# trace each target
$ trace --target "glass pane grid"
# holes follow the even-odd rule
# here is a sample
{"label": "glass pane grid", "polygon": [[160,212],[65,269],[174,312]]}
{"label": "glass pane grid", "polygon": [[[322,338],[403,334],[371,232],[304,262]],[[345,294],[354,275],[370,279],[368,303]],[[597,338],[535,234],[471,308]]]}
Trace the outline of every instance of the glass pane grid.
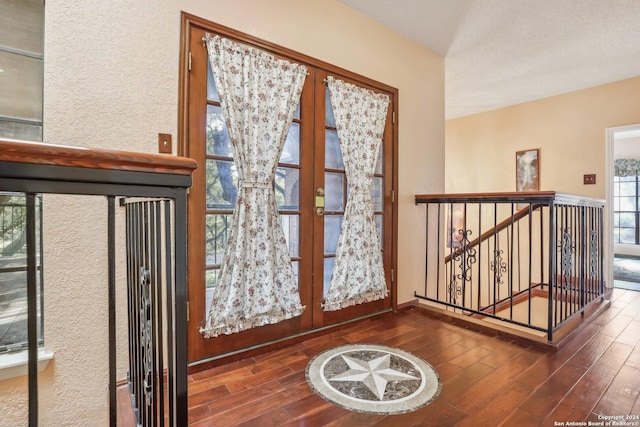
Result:
{"label": "glass pane grid", "polygon": [[614,224],[614,242],[624,244],[640,244],[638,240],[638,205],[638,190],[640,183],[637,176],[629,176],[627,177],[614,177],[614,216],[613,220]]}

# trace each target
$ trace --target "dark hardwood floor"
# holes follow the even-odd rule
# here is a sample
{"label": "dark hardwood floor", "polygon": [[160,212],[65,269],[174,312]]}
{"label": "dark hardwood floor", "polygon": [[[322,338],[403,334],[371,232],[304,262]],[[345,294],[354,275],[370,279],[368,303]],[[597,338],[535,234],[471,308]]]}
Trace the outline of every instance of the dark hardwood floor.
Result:
{"label": "dark hardwood floor", "polygon": [[[396,426],[553,426],[576,421],[602,421],[598,415],[640,415],[640,292],[615,288],[612,294],[610,307],[585,324],[556,351],[546,350],[500,336],[483,333],[437,319],[415,308],[395,315],[360,321],[343,329],[312,338],[292,346],[189,375],[189,421],[191,426]],[[383,416],[351,412],[336,406],[317,396],[305,382],[305,366],[320,351],[347,343],[375,343],[397,347],[423,358],[436,368],[442,382],[442,393],[429,405],[412,413],[390,416]],[[123,389],[122,400],[128,401]]]}

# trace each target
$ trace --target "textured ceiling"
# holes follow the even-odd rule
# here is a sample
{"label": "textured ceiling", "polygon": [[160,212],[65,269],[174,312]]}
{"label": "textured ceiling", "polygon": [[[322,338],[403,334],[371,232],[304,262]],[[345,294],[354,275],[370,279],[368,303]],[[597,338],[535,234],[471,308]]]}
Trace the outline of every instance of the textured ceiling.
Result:
{"label": "textured ceiling", "polygon": [[447,119],[455,118],[595,86],[640,75],[640,0],[339,0],[344,4],[440,54],[445,56],[445,110]]}

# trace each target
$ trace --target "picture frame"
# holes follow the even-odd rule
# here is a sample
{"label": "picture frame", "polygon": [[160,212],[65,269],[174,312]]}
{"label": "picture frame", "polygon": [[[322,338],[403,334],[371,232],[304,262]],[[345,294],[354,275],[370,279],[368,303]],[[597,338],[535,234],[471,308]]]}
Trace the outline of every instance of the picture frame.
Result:
{"label": "picture frame", "polygon": [[519,192],[540,191],[540,149],[533,149],[518,151],[516,153],[516,191]]}
{"label": "picture frame", "polygon": [[446,237],[446,247],[449,248],[460,249],[463,245],[462,241],[463,237],[460,231],[465,229],[466,220],[465,215],[465,204],[461,203],[454,203],[449,205],[447,210],[446,227],[447,232]]}

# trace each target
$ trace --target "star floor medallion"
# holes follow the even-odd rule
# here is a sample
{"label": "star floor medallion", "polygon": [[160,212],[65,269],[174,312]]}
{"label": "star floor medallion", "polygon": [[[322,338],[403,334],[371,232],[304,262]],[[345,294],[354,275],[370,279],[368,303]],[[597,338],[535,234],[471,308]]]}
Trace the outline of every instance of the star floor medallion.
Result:
{"label": "star floor medallion", "polygon": [[319,354],[311,360],[306,369],[307,380],[315,392],[328,401],[350,410],[380,414],[395,414],[409,412],[425,406],[437,397],[441,388],[439,377],[431,365],[416,356],[398,349],[379,345],[367,345],[359,344],[334,348]]}

